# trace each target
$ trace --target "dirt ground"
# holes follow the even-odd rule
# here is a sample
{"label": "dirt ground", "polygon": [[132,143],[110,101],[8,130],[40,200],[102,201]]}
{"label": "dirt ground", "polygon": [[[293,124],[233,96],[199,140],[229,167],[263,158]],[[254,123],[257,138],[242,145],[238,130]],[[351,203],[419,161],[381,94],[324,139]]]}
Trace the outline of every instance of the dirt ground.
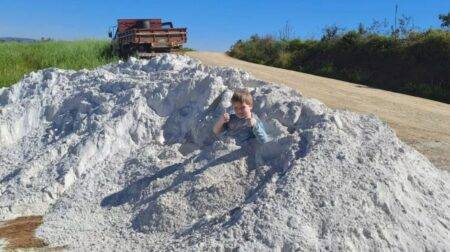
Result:
{"label": "dirt ground", "polygon": [[7,251],[15,251],[20,249],[20,251],[57,251],[63,249],[55,247],[54,248],[48,247],[48,244],[44,241],[35,237],[35,231],[38,226],[42,223],[43,217],[41,216],[27,216],[25,217],[21,217],[8,221],[0,222],[0,238],[6,240],[8,244],[4,249]]}
{"label": "dirt ground", "polygon": [[363,85],[356,84],[273,67],[266,66],[243,61],[230,57],[223,53],[215,52],[188,52],[187,55],[199,59],[206,65],[236,67],[251,73],[256,78],[285,85],[298,90],[305,96],[318,99],[331,108],[340,109],[346,109],[360,113],[375,114],[390,125],[401,139],[423,154],[437,167],[444,170],[450,171],[450,104],[447,104],[425,99],[368,87]]}

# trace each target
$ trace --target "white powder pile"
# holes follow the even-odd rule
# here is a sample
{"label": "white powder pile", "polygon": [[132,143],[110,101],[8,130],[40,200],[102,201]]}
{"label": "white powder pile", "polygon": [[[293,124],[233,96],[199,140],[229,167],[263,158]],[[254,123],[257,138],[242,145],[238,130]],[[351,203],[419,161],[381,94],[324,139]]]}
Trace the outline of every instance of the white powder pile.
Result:
{"label": "white powder pile", "polygon": [[[0,220],[31,214],[44,214],[44,223],[36,233],[54,246],[65,245],[74,250],[102,251],[119,250],[174,250],[185,251],[238,249],[242,251],[257,250],[450,250],[450,177],[448,173],[438,170],[422,155],[400,141],[389,127],[374,116],[331,110],[318,101],[304,98],[296,91],[254,79],[247,73],[228,68],[208,67],[186,56],[166,54],[149,60],[132,59],[91,70],[79,71],[48,69],[32,73],[10,88],[0,88]],[[273,141],[263,145],[253,143],[241,148],[230,139],[215,140],[211,130],[214,122],[230,105],[229,99],[234,89],[247,87],[254,95],[254,112],[262,119]]]}
{"label": "white powder pile", "polygon": [[7,248],[8,242],[6,240],[2,239],[0,239],[0,251],[2,251]]}

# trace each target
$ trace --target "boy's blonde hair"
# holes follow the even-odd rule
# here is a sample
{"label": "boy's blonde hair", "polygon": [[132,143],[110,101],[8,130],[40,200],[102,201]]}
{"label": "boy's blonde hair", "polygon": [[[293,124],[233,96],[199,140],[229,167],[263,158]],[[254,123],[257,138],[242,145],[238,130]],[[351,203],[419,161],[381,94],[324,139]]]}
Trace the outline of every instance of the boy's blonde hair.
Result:
{"label": "boy's blonde hair", "polygon": [[243,90],[238,90],[240,91],[235,91],[231,99],[232,104],[233,103],[238,102],[245,104],[246,104],[252,107],[253,105],[253,99],[251,94],[247,91]]}

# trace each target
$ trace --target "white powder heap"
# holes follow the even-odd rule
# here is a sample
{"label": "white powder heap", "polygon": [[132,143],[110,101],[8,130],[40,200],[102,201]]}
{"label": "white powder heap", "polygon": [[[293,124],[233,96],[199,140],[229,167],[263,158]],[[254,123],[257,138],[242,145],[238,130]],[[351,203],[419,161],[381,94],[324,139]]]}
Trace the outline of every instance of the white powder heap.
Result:
{"label": "white powder heap", "polygon": [[2,251],[6,249],[8,244],[8,242],[6,240],[2,239],[0,239],[0,251]]}
{"label": "white powder heap", "polygon": [[[448,173],[438,170],[422,155],[400,141],[389,127],[374,116],[331,110],[318,101],[304,98],[297,91],[253,79],[248,73],[228,68],[207,67],[189,57],[167,54],[148,60],[134,60],[108,65],[89,71],[48,69],[32,73],[12,87],[0,89],[0,220],[24,215],[45,214],[44,223],[36,233],[54,246],[67,245],[68,249],[93,251],[172,250],[186,251],[239,249],[244,250],[450,250],[450,177]],[[262,119],[273,141],[265,145],[249,144],[248,148],[241,148],[229,139],[214,141],[211,128],[218,116],[229,109],[232,90],[247,87],[254,95],[254,111]]]}

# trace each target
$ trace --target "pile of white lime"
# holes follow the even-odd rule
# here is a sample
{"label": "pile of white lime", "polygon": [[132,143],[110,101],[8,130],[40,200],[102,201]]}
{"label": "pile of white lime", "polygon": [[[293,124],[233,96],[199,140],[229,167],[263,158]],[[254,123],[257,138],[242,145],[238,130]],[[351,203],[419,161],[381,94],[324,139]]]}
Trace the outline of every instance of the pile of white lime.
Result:
{"label": "pile of white lime", "polygon": [[[171,250],[184,251],[213,250],[222,251],[277,250],[287,251],[304,250],[450,250],[450,177],[448,173],[438,170],[422,155],[400,141],[392,130],[375,116],[330,109],[318,101],[306,98],[294,90],[255,79],[247,73],[231,68],[208,67],[186,56],[165,54],[146,61],[133,59],[88,70],[80,71],[49,69],[33,72],[11,87],[0,89],[0,220],[27,215],[44,215],[44,223],[37,231],[37,236],[56,246],[61,245],[74,250],[100,251],[123,250]],[[212,134],[212,124],[225,111],[229,111],[232,91],[243,88],[249,90],[254,98],[254,111],[263,122],[273,141],[263,145],[252,142],[240,147],[226,137],[218,139]]]}

